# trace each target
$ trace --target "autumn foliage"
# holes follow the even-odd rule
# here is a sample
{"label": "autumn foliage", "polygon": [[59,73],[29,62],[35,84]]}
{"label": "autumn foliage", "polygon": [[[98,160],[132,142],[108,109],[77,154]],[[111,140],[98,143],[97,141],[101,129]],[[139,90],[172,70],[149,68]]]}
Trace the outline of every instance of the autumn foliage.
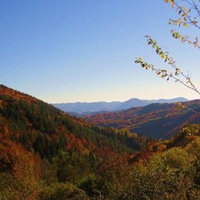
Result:
{"label": "autumn foliage", "polygon": [[[25,199],[29,200],[86,199],[84,200],[117,199],[173,199],[197,199],[200,194],[200,183],[199,179],[200,175],[199,155],[200,143],[200,125],[184,126],[181,130],[168,140],[153,140],[143,136],[133,133],[126,129],[119,130],[112,127],[108,128],[101,126],[92,125],[82,119],[72,117],[45,103],[27,95],[13,90],[4,86],[0,86],[0,173],[0,199],[17,200]],[[134,112],[141,112],[144,117],[147,113],[147,119],[152,118],[148,113],[152,108],[151,107],[137,108]],[[158,114],[166,112],[158,110],[154,113],[154,117]],[[127,117],[128,115],[122,112],[122,116]],[[139,116],[133,118],[140,120]],[[132,110],[128,110],[129,115]],[[169,109],[167,105],[163,105]]]}

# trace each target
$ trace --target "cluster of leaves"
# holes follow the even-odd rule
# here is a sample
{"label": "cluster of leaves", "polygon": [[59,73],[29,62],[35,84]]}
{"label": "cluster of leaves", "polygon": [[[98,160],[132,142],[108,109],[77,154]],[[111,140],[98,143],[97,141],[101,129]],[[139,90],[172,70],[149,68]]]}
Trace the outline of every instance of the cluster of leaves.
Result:
{"label": "cluster of leaves", "polygon": [[[175,7],[180,17],[181,18],[175,19],[171,19],[169,20],[169,24],[174,25],[179,27],[183,26],[184,27],[192,26],[198,29],[200,29],[199,23],[200,11],[199,7],[198,2],[192,1],[185,1],[183,2],[187,5],[179,5],[179,3],[175,1],[170,1],[171,4],[173,8]],[[191,40],[189,35],[184,35],[186,36],[181,35],[179,32],[172,30],[171,31],[171,35],[176,39],[180,39],[182,43],[186,42],[191,45],[191,44],[195,47],[199,48],[200,49],[198,38],[197,36],[194,40]],[[168,0],[164,0],[167,2],[168,2]]]}
{"label": "cluster of leaves", "polygon": [[173,79],[176,81],[174,82],[179,82],[188,88],[191,89],[199,94],[200,94],[200,93],[196,87],[193,83],[189,74],[184,74],[181,70],[176,64],[176,62],[173,57],[170,57],[168,52],[163,51],[161,47],[158,44],[157,46],[157,41],[153,40],[150,36],[146,35],[145,37],[147,38],[148,45],[151,45],[153,49],[155,49],[156,54],[160,56],[163,60],[163,61],[169,65],[170,65],[173,70],[171,71],[166,70],[168,69],[156,68],[154,65],[144,61],[143,60],[141,57],[135,60],[135,63],[140,64],[144,69],[149,70],[149,69],[156,73],[156,74],[162,78],[167,78],[167,82],[169,79]]}
{"label": "cluster of leaves", "polygon": [[[179,66],[177,66],[176,62],[173,57],[169,56],[169,52],[167,52],[163,51],[156,41],[151,38],[150,36],[146,36],[148,45],[149,45],[154,49],[158,56],[162,58],[164,62],[168,64],[171,68],[171,71],[168,70],[164,68],[157,68],[153,65],[149,63],[144,61],[141,57],[135,60],[135,63],[137,63],[147,70],[147,69],[151,69],[153,71],[159,76],[162,78],[166,78],[167,80],[172,79],[176,80],[174,81],[180,83],[199,94],[200,94],[199,90],[198,90],[193,82],[192,82],[190,74],[187,74],[182,71]],[[185,27],[192,26],[195,28],[200,29],[199,23],[200,15],[199,3],[193,0],[190,1],[184,0],[182,2],[183,5],[180,5],[180,2],[175,0],[165,0],[165,2],[170,3],[173,9],[175,7],[180,17],[177,19],[171,19],[169,20],[169,24],[174,25],[180,27]],[[188,35],[184,36],[180,33],[178,31],[172,30],[171,29],[171,34],[173,38],[178,39],[180,39],[182,43],[186,42],[200,49],[199,42],[197,37],[193,40],[192,41]]]}

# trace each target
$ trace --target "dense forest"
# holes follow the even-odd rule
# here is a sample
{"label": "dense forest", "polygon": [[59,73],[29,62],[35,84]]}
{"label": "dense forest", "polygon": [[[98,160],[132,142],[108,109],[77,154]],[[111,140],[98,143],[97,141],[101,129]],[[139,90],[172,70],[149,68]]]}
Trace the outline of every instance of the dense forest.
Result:
{"label": "dense forest", "polygon": [[7,200],[20,200],[24,199],[29,200],[37,200],[91,199],[95,200],[106,199],[108,200],[117,199],[199,199],[200,193],[200,165],[199,161],[200,139],[200,125],[196,124],[184,127],[170,139],[162,141],[158,140],[151,140],[144,136],[129,131],[125,129],[118,130],[112,127],[106,128],[101,126],[91,125],[83,120],[69,115],[40,100],[2,85],[0,85],[0,195],[0,199]]}
{"label": "dense forest", "polygon": [[[75,117],[72,117],[48,104],[38,100],[28,95],[16,91],[1,85],[0,88],[0,134],[1,139],[0,150],[0,157],[2,177],[4,179],[7,175],[15,177],[16,166],[20,169],[23,177],[23,165],[28,165],[30,158],[34,172],[32,178],[41,177],[47,177],[42,181],[51,183],[51,177],[53,176],[57,183],[70,183],[74,185],[78,184],[94,173],[98,166],[110,160],[114,160],[120,157],[128,157],[132,152],[144,148],[147,142],[147,138],[125,130],[119,130],[112,128],[105,128],[96,126],[92,126],[84,121]],[[6,183],[1,186],[6,190],[2,193],[2,198],[7,198],[6,193],[11,194],[10,189],[5,187]],[[21,190],[13,186],[11,191],[14,191],[13,195]],[[48,176],[42,173],[49,171]],[[27,163],[23,163],[26,156]],[[34,165],[38,166],[35,169]],[[46,178],[50,179],[49,182]],[[19,199],[23,198],[19,196]]]}
{"label": "dense forest", "polygon": [[183,127],[189,124],[196,123],[200,123],[199,112],[200,114],[200,100],[194,100],[192,101],[182,102],[181,104],[183,109],[180,109],[178,105],[180,103],[154,103],[143,107],[139,107],[128,109],[124,111],[103,113],[92,115],[90,115],[83,117],[85,120],[92,124],[109,127],[114,127],[118,129],[126,129],[132,132],[135,132],[139,134],[142,134],[155,139],[168,139],[176,133],[180,131]]}

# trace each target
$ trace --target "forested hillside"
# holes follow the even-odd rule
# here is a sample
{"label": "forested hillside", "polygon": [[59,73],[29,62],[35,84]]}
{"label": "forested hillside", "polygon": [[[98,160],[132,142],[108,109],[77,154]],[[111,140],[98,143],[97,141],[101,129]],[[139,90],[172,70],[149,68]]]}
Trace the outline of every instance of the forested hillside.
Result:
{"label": "forested hillside", "polygon": [[[124,130],[119,131],[113,128],[105,128],[96,126],[92,126],[83,120],[70,116],[48,104],[28,95],[22,93],[2,85],[0,85],[0,135],[1,139],[0,150],[0,169],[2,177],[6,176],[10,176],[14,173],[22,173],[18,175],[23,177],[23,171],[17,172],[26,165],[29,165],[29,158],[31,165],[37,165],[39,169],[33,167],[29,170],[37,170],[30,173],[36,173],[33,178],[39,177],[41,172],[41,166],[53,171],[50,174],[60,182],[68,182],[76,184],[86,177],[96,169],[96,166],[105,161],[115,159],[122,156],[127,157],[130,153],[143,148],[147,141],[147,137],[140,137],[128,131]],[[15,188],[13,194],[20,192],[20,188]],[[23,163],[23,156],[27,163]],[[31,187],[26,190],[32,190]],[[34,180],[34,184],[38,181]],[[52,166],[49,169],[48,165]],[[26,173],[28,177],[29,172]]]}
{"label": "forested hillside", "polygon": [[200,195],[200,167],[199,163],[200,137],[200,124],[186,126],[169,140],[162,141],[154,140],[150,140],[143,136],[138,135],[125,130],[120,131],[116,129],[93,126],[81,119],[72,117],[48,104],[30,96],[1,85],[0,92],[0,199],[7,200],[67,200],[71,199],[76,200],[119,200],[124,199],[128,200],[149,199],[198,199]]}
{"label": "forested hillside", "polygon": [[132,108],[124,111],[118,112],[103,113],[84,117],[84,119],[93,124],[109,127],[114,127],[120,129],[126,129],[132,132],[136,132],[137,134],[141,134],[156,139],[166,139],[172,137],[176,133],[181,130],[184,126],[193,123],[200,123],[200,119],[199,115],[200,111],[200,100],[196,100],[194,101],[182,102],[182,109],[180,109],[177,103],[166,103],[152,104],[142,107]]}
{"label": "forested hillside", "polygon": [[[71,116],[55,108],[54,107],[27,95],[21,93],[8,88],[4,86],[0,86],[0,95],[1,131],[4,130],[4,136],[8,137],[15,141],[22,143],[29,149],[39,153],[41,157],[50,159],[55,155],[59,149],[75,150],[84,155],[91,154],[99,154],[103,147],[110,149],[110,153],[114,154],[118,152],[125,152],[134,150],[140,147],[138,142],[137,144],[137,135],[126,131],[119,131],[113,128],[105,128],[91,125],[83,120]],[[133,141],[133,144],[127,147],[126,143],[120,141],[123,135]],[[49,148],[49,152],[45,151]],[[109,151],[107,151],[107,155],[109,155]]]}

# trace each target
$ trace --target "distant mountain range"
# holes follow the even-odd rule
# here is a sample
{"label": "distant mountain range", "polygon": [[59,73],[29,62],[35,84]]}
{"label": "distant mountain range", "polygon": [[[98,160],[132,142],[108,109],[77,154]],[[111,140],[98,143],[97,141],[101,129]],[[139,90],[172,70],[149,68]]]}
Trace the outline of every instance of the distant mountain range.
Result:
{"label": "distant mountain range", "polygon": [[118,101],[108,102],[101,101],[103,102],[92,102],[90,103],[86,102],[68,103],[56,103],[52,105],[56,107],[63,111],[70,113],[74,115],[83,115],[100,112],[110,112],[124,110],[134,107],[139,107],[148,105],[154,103],[170,103],[183,102],[188,101],[187,99],[182,97],[177,97],[179,98],[168,99],[148,100],[144,100],[136,98],[132,98],[126,101],[122,102]]}
{"label": "distant mountain range", "polygon": [[123,129],[131,131],[141,135],[145,135],[152,138],[160,139],[164,139],[169,138],[173,135],[181,130],[185,126],[189,124],[193,124],[200,123],[200,100],[195,100],[182,103],[183,107],[181,110],[176,103],[153,103],[146,106],[140,107],[135,107],[122,111],[102,113],[92,115],[84,116],[84,120],[88,121],[89,123],[99,125],[105,127],[114,127],[118,129]]}

